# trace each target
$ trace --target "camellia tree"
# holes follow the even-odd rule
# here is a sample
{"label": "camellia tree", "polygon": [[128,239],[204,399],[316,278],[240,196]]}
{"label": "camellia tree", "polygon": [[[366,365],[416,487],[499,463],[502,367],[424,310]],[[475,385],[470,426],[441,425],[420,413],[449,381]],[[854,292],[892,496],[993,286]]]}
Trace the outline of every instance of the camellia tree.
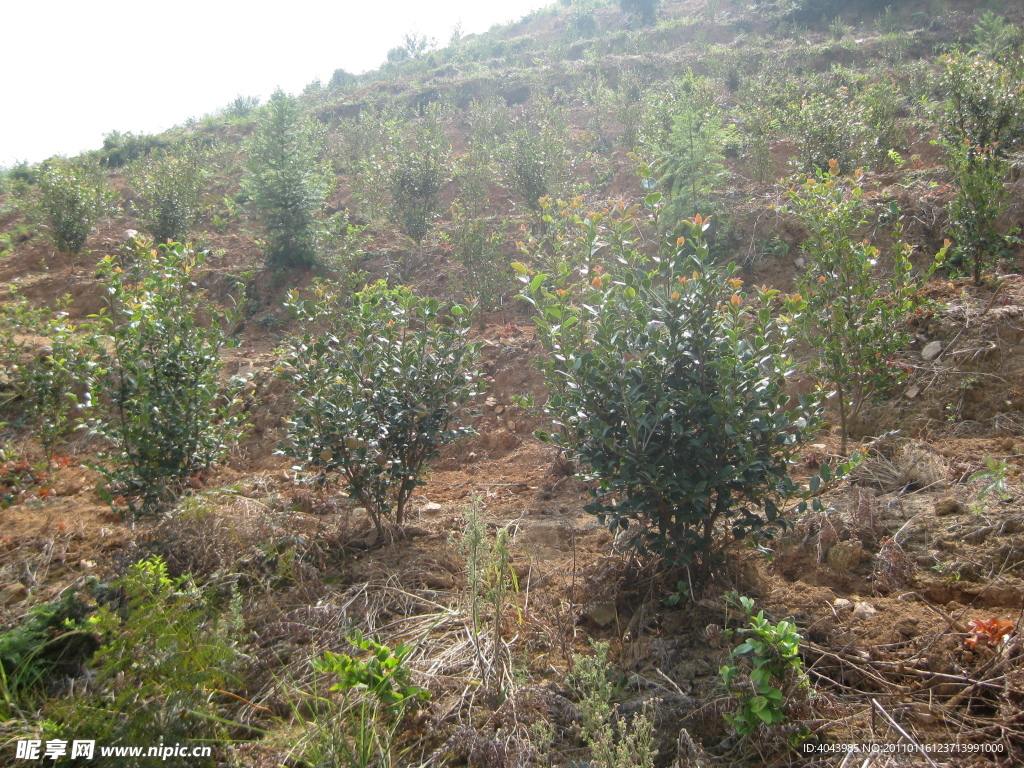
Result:
{"label": "camellia tree", "polygon": [[295,386],[295,406],[289,423],[287,451],[322,483],[338,477],[352,498],[364,506],[382,538],[384,518],[393,516],[398,527],[404,523],[405,508],[412,493],[421,484],[426,462],[437,454],[440,447],[472,432],[458,423],[456,410],[475,393],[470,372],[480,346],[464,339],[470,323],[470,310],[457,304],[448,308],[435,299],[419,297],[406,287],[391,289],[381,280],[352,297],[326,284],[318,284],[314,298],[304,301],[292,294],[287,305],[312,331],[291,340],[279,374]]}
{"label": "camellia tree", "polygon": [[906,375],[894,358],[909,340],[905,322],[922,301],[920,290],[945,258],[945,247],[915,276],[910,259],[912,247],[899,241],[899,211],[894,205],[888,213],[897,226],[892,271],[886,277],[879,266],[880,249],[856,235],[858,228],[867,222],[859,171],[853,178],[843,177],[834,159],[828,169],[789,190],[790,207],[810,233],[800,248],[807,260],[807,270],[796,279],[799,293],[789,299],[788,309],[798,317],[798,333],[817,356],[810,369],[835,389],[844,456],[851,429],[869,398],[899,382]]}
{"label": "camellia tree", "polygon": [[[594,502],[586,507],[616,530],[636,523],[640,531],[631,540],[640,550],[661,555],[668,564],[707,564],[727,542],[754,532],[767,537],[772,526],[784,525],[783,504],[799,489],[789,475],[789,461],[817,421],[819,411],[814,397],[793,404],[786,391],[786,377],[793,370],[786,324],[771,311],[778,293],[764,289],[745,295],[735,267],[714,266],[702,237],[710,222],[698,216],[683,223],[686,234],[653,258],[638,252],[627,234],[635,224],[630,216],[590,215],[580,262],[533,275],[525,264],[515,265],[527,287],[524,297],[537,308],[536,324],[548,357],[542,365],[553,393],[546,408],[563,430],[553,437],[584,469],[586,478],[594,480]],[[592,253],[606,253],[609,267],[594,263]],[[603,252],[598,243],[619,243]],[[604,226],[623,231],[605,233]]]}

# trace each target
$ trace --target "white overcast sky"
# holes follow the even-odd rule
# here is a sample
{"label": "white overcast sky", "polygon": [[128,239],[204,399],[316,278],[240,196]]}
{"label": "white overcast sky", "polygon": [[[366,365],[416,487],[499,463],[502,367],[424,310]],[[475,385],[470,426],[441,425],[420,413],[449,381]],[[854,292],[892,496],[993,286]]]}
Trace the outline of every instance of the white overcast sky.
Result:
{"label": "white overcast sky", "polygon": [[0,0],[0,85],[3,107],[0,111],[0,167],[22,160],[37,162],[55,154],[73,155],[101,147],[103,136],[113,130],[154,133],[221,109],[239,95],[267,97],[277,86],[295,94],[317,77],[326,82],[338,67],[357,74],[377,67],[410,30],[436,38],[443,47],[457,23],[466,34],[484,32],[495,24],[515,20],[555,0],[444,0],[437,2],[410,0],[287,0],[270,3],[227,0]]}

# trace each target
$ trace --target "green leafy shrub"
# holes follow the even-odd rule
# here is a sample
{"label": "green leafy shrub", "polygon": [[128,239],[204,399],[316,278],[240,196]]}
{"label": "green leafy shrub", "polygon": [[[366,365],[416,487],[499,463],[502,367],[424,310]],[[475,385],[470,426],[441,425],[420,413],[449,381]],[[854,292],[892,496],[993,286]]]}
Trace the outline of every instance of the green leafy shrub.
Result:
{"label": "green leafy shrub", "polygon": [[861,113],[851,104],[852,98],[848,88],[842,85],[837,92],[809,92],[798,102],[793,102],[788,106],[785,118],[786,126],[796,141],[800,168],[803,172],[812,173],[827,167],[831,160],[838,162],[840,167],[849,168],[860,162],[866,131]]}
{"label": "green leafy shrub", "polygon": [[405,506],[414,489],[421,484],[426,462],[438,453],[440,447],[471,432],[459,426],[455,411],[475,393],[469,375],[480,345],[464,341],[469,324],[469,311],[458,304],[447,308],[435,299],[415,296],[409,288],[389,289],[382,280],[350,298],[323,284],[317,286],[315,299],[304,301],[292,294],[287,305],[308,327],[317,329],[289,342],[281,374],[295,385],[295,405],[289,426],[287,452],[324,481],[333,476],[340,477],[350,496],[366,508],[379,533],[383,535],[382,519],[394,513],[396,525],[403,526]]}
{"label": "green leafy shrub", "polygon": [[724,684],[738,700],[737,709],[724,717],[738,734],[745,736],[752,734],[761,726],[777,726],[787,721],[786,700],[807,683],[799,648],[802,639],[792,622],[784,620],[774,624],[764,617],[763,611],[753,612],[753,600],[746,597],[733,598],[746,614],[748,626],[738,631],[745,639],[731,651],[729,662],[721,668],[720,674]]}
{"label": "green leafy shrub", "polygon": [[6,339],[4,356],[12,383],[28,420],[35,428],[48,459],[52,459],[57,445],[80,420],[92,403],[92,396],[104,351],[98,339],[87,324],[82,326],[70,322],[66,309],[70,303],[70,295],[58,300],[56,314],[31,309],[24,302],[7,302],[3,308],[5,325],[19,332],[21,340],[28,334],[45,337],[47,344],[34,350],[10,333]]}
{"label": "green leafy shrub", "polygon": [[198,217],[200,210],[202,184],[205,176],[202,166],[205,155],[196,143],[186,143],[175,150],[151,154],[136,167],[131,175],[132,184],[138,194],[135,203],[140,224],[159,243],[170,241],[182,242],[187,238]]}
{"label": "green leafy shrub", "polygon": [[956,53],[943,56],[940,60],[942,70],[935,89],[945,100],[942,122],[943,135],[948,144],[987,148],[992,146],[997,155],[1002,156],[1024,140],[1024,116],[1020,108],[1020,96],[1024,81],[1024,66],[1019,57],[1010,66],[981,56],[972,56]]}
{"label": "green leafy shrub", "polygon": [[[784,380],[794,367],[785,353],[789,341],[783,321],[772,317],[773,291],[744,296],[734,269],[713,266],[701,234],[708,223],[699,217],[684,223],[687,236],[653,260],[626,246],[606,273],[592,258],[582,267],[568,264],[553,274],[524,275],[530,301],[538,308],[536,322],[547,356],[543,368],[553,394],[547,408],[565,432],[554,439],[568,448],[594,481],[595,502],[585,508],[615,528],[640,527],[630,540],[635,547],[662,555],[667,563],[707,562],[729,540],[752,532],[767,536],[773,524],[786,524],[779,503],[797,491],[787,469],[791,458],[815,421],[815,410],[805,399],[792,411]],[[582,286],[574,281],[581,272],[591,281]],[[715,527],[727,523],[725,534]]]}
{"label": "green leafy shrub", "polygon": [[229,414],[233,396],[219,384],[220,350],[228,344],[225,332],[233,317],[230,312],[216,314],[203,306],[202,295],[193,281],[206,256],[181,243],[164,244],[152,249],[145,242],[138,243],[124,268],[113,256],[100,261],[100,279],[105,289],[107,308],[95,318],[95,332],[113,340],[102,388],[107,395],[103,413],[92,419],[92,431],[110,442],[114,448],[102,458],[100,468],[107,480],[106,495],[122,497],[131,512],[149,511],[172,498],[179,486],[223,456],[239,422]]}
{"label": "green leafy shrub", "polygon": [[246,96],[238,95],[226,108],[225,113],[231,117],[236,118],[245,118],[252,114],[259,106],[260,102],[260,98],[255,96]]}
{"label": "green leafy shrub", "polygon": [[483,310],[494,310],[503,303],[504,298],[514,285],[514,281],[509,272],[506,261],[502,258],[501,247],[504,240],[500,228],[492,231],[493,224],[486,218],[470,219],[465,209],[457,203],[453,208],[451,235],[446,238],[454,251],[454,256],[465,269],[465,274],[457,283],[465,296],[472,296]]}
{"label": "green leafy shrub", "polygon": [[644,25],[652,25],[656,20],[661,4],[661,0],[619,0],[619,5],[621,9],[632,17],[637,17]]}
{"label": "green leafy shrub", "polygon": [[100,164],[110,168],[120,168],[147,155],[155,150],[166,148],[168,144],[166,140],[155,136],[143,134],[137,135],[130,132],[121,133],[115,130],[105,136],[100,155]]}
{"label": "green leafy shrub", "polygon": [[322,142],[317,128],[303,113],[295,99],[278,89],[263,109],[255,132],[246,144],[247,160],[247,175],[244,183],[261,220],[266,241],[265,250],[268,266],[307,269],[316,263],[320,228],[318,217],[333,183],[329,167],[322,160]]}
{"label": "green leafy shrub", "polygon": [[334,680],[329,691],[342,694],[336,702],[320,694],[318,683],[310,693],[305,693],[293,707],[303,726],[303,733],[293,751],[299,753],[312,765],[343,766],[347,768],[388,768],[395,759],[395,740],[406,709],[419,701],[429,698],[429,692],[411,684],[407,659],[413,648],[401,643],[393,649],[355,630],[346,640],[359,651],[367,652],[366,659],[328,652],[313,662],[314,670]]}
{"label": "green leafy shrub", "polygon": [[54,245],[61,253],[78,254],[84,247],[92,226],[111,210],[113,197],[97,166],[77,163],[61,159],[48,161],[40,173],[38,185],[40,211]]}
{"label": "green leafy shrub", "polygon": [[548,100],[537,100],[519,121],[515,122],[505,141],[496,151],[506,184],[533,212],[539,212],[541,198],[561,192],[569,185],[570,159],[568,126],[564,111]]}
{"label": "green leafy shrub", "polygon": [[397,221],[404,232],[419,245],[430,229],[440,202],[440,195],[449,179],[448,160],[451,153],[451,145],[444,134],[440,116],[435,109],[430,111],[397,149],[389,178],[390,191]]}
{"label": "green leafy shrub", "polygon": [[[858,229],[867,222],[863,193],[855,179],[841,177],[838,164],[832,161],[829,172],[822,172],[789,191],[790,209],[797,215],[810,234],[800,247],[807,261],[807,270],[797,278],[798,295],[789,301],[789,309],[797,315],[799,332],[817,357],[809,369],[836,389],[842,439],[842,451],[845,456],[848,437],[864,406],[872,396],[900,381],[906,375],[894,357],[908,342],[905,321],[921,302],[920,291],[945,256],[944,248],[920,275],[914,276],[910,260],[911,246],[898,242],[899,226],[893,256],[893,274],[884,280],[877,265],[879,249],[857,235]],[[893,205],[889,217],[898,221],[899,210]]]}
{"label": "green leafy shrub", "polygon": [[355,659],[347,654],[336,654],[328,651],[312,665],[317,671],[335,675],[339,680],[332,686],[331,691],[361,690],[369,694],[392,715],[398,714],[415,699],[428,699],[429,692],[411,684],[409,670],[406,665],[406,660],[413,648],[401,642],[393,650],[371,638],[364,638],[361,632],[357,630],[345,639],[358,650],[369,652],[366,660]]}
{"label": "green leafy shrub", "polygon": [[999,220],[1007,205],[1007,191],[1003,183],[1007,173],[1007,163],[999,157],[996,146],[978,147],[960,144],[948,146],[948,165],[953,175],[954,195],[949,205],[949,230],[955,244],[951,265],[965,264],[969,267],[975,284],[980,285],[985,271],[993,266],[1006,241],[999,227]]}

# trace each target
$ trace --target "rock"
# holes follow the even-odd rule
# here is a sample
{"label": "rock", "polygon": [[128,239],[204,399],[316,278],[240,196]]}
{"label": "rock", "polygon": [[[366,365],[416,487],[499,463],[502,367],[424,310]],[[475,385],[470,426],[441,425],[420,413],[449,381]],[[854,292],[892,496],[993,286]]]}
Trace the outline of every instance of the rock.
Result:
{"label": "rock", "polygon": [[954,514],[958,514],[966,510],[959,500],[953,497],[945,497],[935,502],[934,511],[937,516],[946,516]]}
{"label": "rock", "polygon": [[498,405],[498,401],[493,397],[488,397],[485,401],[484,405],[490,409],[495,409]]}
{"label": "rock", "polygon": [[794,260],[794,264],[796,268],[801,269],[805,268],[806,263],[806,259],[799,257]]}
{"label": "rock", "polygon": [[352,512],[357,515],[367,514],[367,509],[364,507],[356,507],[354,508],[353,508]]}
{"label": "rock", "polygon": [[929,343],[922,349],[921,356],[925,361],[931,361],[939,357],[943,350],[942,342],[937,340]]}
{"label": "rock", "polygon": [[509,420],[506,425],[508,430],[511,432],[515,432],[516,431],[517,423],[514,421]]}
{"label": "rock", "polygon": [[497,405],[494,409],[495,414],[500,414],[504,412],[505,408],[503,405]]}
{"label": "rock", "polygon": [[96,568],[97,564],[96,561],[84,559],[78,562],[78,566],[80,570],[90,570]]}
{"label": "rock", "polygon": [[855,618],[863,620],[870,618],[877,614],[877,610],[874,606],[867,602],[859,602],[854,606],[852,615]]}
{"label": "rock", "polygon": [[843,598],[837,598],[833,603],[833,607],[838,612],[853,611],[853,604],[850,600]]}
{"label": "rock", "polygon": [[139,236],[139,232],[134,229],[127,229],[122,233],[121,238],[122,242],[129,243],[133,240]]}
{"label": "rock", "polygon": [[837,543],[828,550],[827,559],[828,565],[839,572],[848,573],[855,570],[863,560],[865,555],[861,541],[856,539]]}
{"label": "rock", "polygon": [[442,509],[442,505],[438,503],[434,502],[429,502],[421,507],[421,512],[429,514],[439,513]]}
{"label": "rock", "polygon": [[0,592],[0,606],[6,607],[25,600],[28,596],[28,589],[22,583],[14,583],[3,588]]}
{"label": "rock", "polygon": [[905,397],[908,399],[913,399],[917,397],[920,392],[920,387],[915,384],[908,388],[905,393]]}
{"label": "rock", "polygon": [[598,603],[593,606],[583,614],[584,618],[588,619],[599,627],[603,628],[609,625],[615,620],[617,613],[614,603]]}

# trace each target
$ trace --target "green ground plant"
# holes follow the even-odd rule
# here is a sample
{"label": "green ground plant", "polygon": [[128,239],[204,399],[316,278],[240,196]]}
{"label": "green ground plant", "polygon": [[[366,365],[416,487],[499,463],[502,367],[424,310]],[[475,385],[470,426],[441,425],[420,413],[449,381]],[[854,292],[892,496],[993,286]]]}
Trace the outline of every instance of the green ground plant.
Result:
{"label": "green ground plant", "polygon": [[58,600],[33,606],[19,623],[0,632],[0,715],[6,720],[36,711],[42,703],[47,692],[47,686],[60,678],[79,675],[82,666],[99,647],[88,619],[94,608],[73,589],[68,589]]}
{"label": "green ground plant", "polygon": [[[805,399],[792,411],[784,380],[795,366],[785,353],[790,341],[784,323],[772,314],[773,290],[744,296],[735,268],[714,266],[702,236],[709,223],[699,217],[684,223],[686,235],[653,259],[628,248],[605,268],[591,259],[584,269],[569,267],[554,274],[531,274],[519,264],[527,290],[525,296],[537,309],[536,325],[547,356],[543,367],[552,395],[546,408],[564,432],[554,437],[585,470],[585,477],[595,480],[594,502],[585,508],[615,529],[639,526],[631,541],[640,551],[659,554],[667,564],[710,563],[727,542],[753,533],[768,536],[773,526],[786,524],[780,505],[798,490],[788,473],[790,459],[817,422],[814,403]],[[579,271],[590,281],[584,287],[574,281]]]}
{"label": "green ground plant", "polygon": [[[463,509],[463,529],[458,548],[466,563],[466,578],[473,638],[477,660],[485,689],[497,699],[505,695],[513,677],[511,655],[502,635],[504,620],[512,605],[510,597],[519,590],[517,576],[511,566],[512,560],[510,549],[511,535],[508,525],[498,530],[493,542],[489,539],[479,500],[475,498]],[[484,621],[484,607],[489,607],[490,626]],[[490,635],[490,648],[485,648],[487,635]]]}
{"label": "green ground plant", "polygon": [[799,652],[801,637],[792,621],[784,620],[774,623],[765,618],[763,611],[754,612],[753,599],[733,595],[732,602],[744,612],[748,626],[737,631],[744,640],[732,650],[729,662],[721,668],[720,675],[725,686],[737,700],[737,709],[724,717],[740,736],[749,736],[763,726],[777,726],[788,720],[786,701],[800,688],[806,685],[806,675]]}
{"label": "green ground plant", "polygon": [[381,280],[352,297],[340,294],[329,284],[318,284],[313,300],[302,300],[292,293],[286,306],[312,330],[289,342],[280,374],[295,386],[295,404],[288,430],[286,451],[323,483],[338,476],[351,497],[367,509],[380,537],[384,537],[383,520],[393,515],[396,525],[404,526],[406,505],[414,489],[421,485],[426,464],[442,446],[472,432],[459,424],[456,412],[474,393],[471,373],[480,345],[466,341],[471,312],[461,305],[446,306],[435,299],[416,296],[408,287],[390,289]]}
{"label": "green ground plant", "polygon": [[[72,727],[75,733],[107,745],[134,745],[152,743],[155,732],[167,743],[207,740],[227,741],[235,724],[225,717],[231,697],[225,692],[240,687],[242,665],[248,660],[241,650],[243,623],[239,598],[229,598],[226,605],[218,605],[217,596],[203,591],[188,577],[171,577],[159,556],[137,562],[111,586],[125,596],[122,608],[103,604],[90,621],[90,628],[101,641],[90,663],[88,681],[73,697],[53,699],[43,709],[52,738],[62,738]],[[189,762],[189,766],[216,764],[209,758],[205,763]]]}
{"label": "green ground plant", "polygon": [[[883,280],[878,264],[880,249],[858,236],[858,231],[868,220],[858,173],[851,177],[843,177],[834,159],[827,170],[790,189],[788,195],[790,208],[810,234],[801,246],[808,268],[796,278],[799,293],[789,299],[788,310],[796,315],[799,334],[817,356],[809,369],[835,389],[842,439],[841,452],[846,455],[849,436],[866,403],[907,375],[894,358],[909,340],[905,322],[922,302],[920,290],[944,260],[945,249],[940,250],[921,273],[915,276],[910,259],[912,247],[899,241],[900,225],[895,228],[892,274]],[[894,203],[889,213],[894,222],[900,218]]]}
{"label": "green ground plant", "polygon": [[40,173],[37,186],[39,210],[53,244],[60,252],[74,255],[80,253],[84,248],[92,226],[111,211],[113,203],[113,194],[96,164],[80,163],[62,159],[55,159],[47,162]]}
{"label": "green ground plant", "polygon": [[420,701],[429,699],[429,692],[412,684],[407,659],[413,648],[402,643],[392,649],[356,630],[346,639],[364,658],[329,651],[313,661],[313,670],[333,681],[328,692],[341,694],[337,701],[321,695],[318,686],[294,708],[303,725],[303,734],[296,749],[310,764],[337,766],[344,768],[389,768],[396,759],[396,737],[406,711]]}
{"label": "green ground plant", "polygon": [[154,510],[174,497],[181,486],[223,456],[240,425],[231,412],[235,394],[220,385],[220,350],[230,345],[225,330],[233,324],[233,310],[218,312],[204,305],[195,280],[206,256],[187,245],[171,242],[152,249],[148,243],[136,241],[131,257],[123,261],[109,255],[100,261],[99,273],[108,305],[94,320],[93,332],[112,340],[98,389],[104,393],[103,408],[90,421],[92,432],[106,440],[113,447],[101,457],[98,467],[105,477],[103,493],[111,502],[122,501],[133,515]]}
{"label": "green ground plant", "polygon": [[647,710],[635,715],[629,723],[617,711],[612,702],[614,690],[609,678],[612,669],[608,663],[609,643],[592,641],[593,656],[574,655],[572,672],[568,675],[568,682],[579,694],[578,706],[580,711],[583,738],[590,750],[592,763],[600,768],[654,768],[657,751],[655,747],[655,729],[651,715]]}
{"label": "green ground plant", "polygon": [[333,184],[328,164],[323,161],[323,143],[320,129],[304,113],[295,99],[278,89],[262,109],[255,132],[246,144],[246,175],[244,186],[251,198],[261,220],[265,241],[265,253],[268,266],[301,269],[308,269],[316,263],[322,226],[318,218]]}

